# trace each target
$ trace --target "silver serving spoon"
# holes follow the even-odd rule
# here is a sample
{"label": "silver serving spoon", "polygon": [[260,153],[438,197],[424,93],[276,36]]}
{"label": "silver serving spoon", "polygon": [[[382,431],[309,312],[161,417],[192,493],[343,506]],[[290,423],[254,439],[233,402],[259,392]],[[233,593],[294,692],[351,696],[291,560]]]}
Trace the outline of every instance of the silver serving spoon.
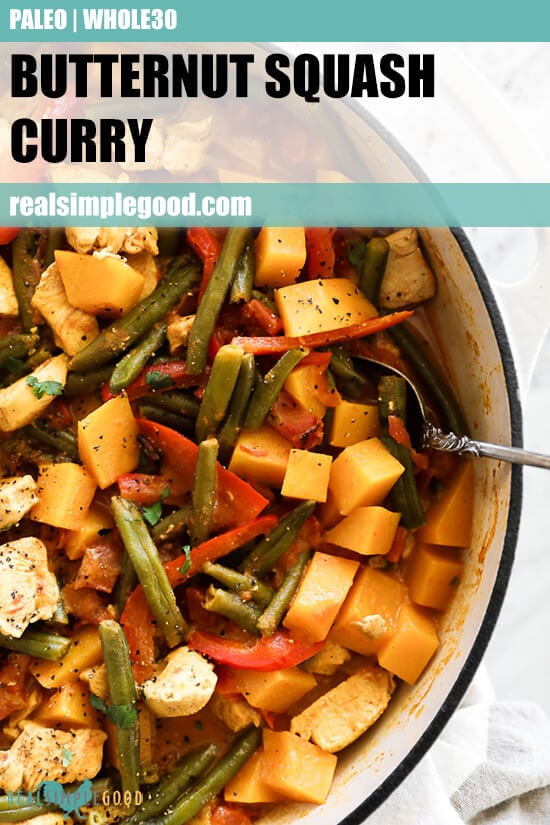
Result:
{"label": "silver serving spoon", "polygon": [[394,374],[404,379],[417,403],[419,416],[419,446],[447,452],[472,455],[478,457],[487,457],[508,462],[550,469],[550,456],[513,447],[508,447],[471,439],[467,436],[459,436],[451,432],[446,432],[436,426],[430,421],[425,402],[418,388],[406,375],[396,368],[388,365],[376,359],[354,353],[353,357],[378,367],[381,374]]}

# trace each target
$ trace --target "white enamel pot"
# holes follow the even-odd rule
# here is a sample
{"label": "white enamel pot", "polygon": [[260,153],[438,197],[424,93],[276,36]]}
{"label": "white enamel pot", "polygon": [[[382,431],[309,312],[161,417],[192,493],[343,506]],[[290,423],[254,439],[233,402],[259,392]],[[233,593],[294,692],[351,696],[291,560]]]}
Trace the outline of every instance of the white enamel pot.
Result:
{"label": "white enamel pot", "polygon": [[[440,628],[441,647],[415,686],[399,685],[388,709],[374,727],[340,756],[335,781],[327,801],[323,805],[285,804],[261,818],[261,825],[360,825],[393,792],[429,749],[460,702],[482,658],[498,616],[511,571],[521,512],[522,478],[520,468],[492,460],[474,459],[476,472],[473,538],[465,557],[465,571],[453,603],[443,617]],[[493,291],[462,229],[421,229],[423,245],[440,285],[430,313],[452,382],[464,410],[473,438],[509,445],[522,446],[522,421],[518,380],[504,323]],[[375,180],[426,180],[425,175],[389,134],[360,106],[346,103],[338,111],[358,151],[368,157],[369,169]],[[536,343],[543,338],[540,326],[519,353],[524,378],[534,358]],[[532,294],[543,280],[540,263],[530,282]],[[512,308],[506,322],[512,324],[515,316]]]}

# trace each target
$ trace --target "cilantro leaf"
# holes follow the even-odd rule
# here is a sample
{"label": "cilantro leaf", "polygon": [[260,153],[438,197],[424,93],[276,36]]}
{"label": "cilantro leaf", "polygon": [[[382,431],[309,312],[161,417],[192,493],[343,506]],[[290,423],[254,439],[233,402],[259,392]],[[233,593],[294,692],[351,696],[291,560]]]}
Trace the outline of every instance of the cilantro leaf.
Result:
{"label": "cilantro leaf", "polygon": [[107,706],[103,699],[99,696],[93,693],[90,693],[89,700],[92,707],[96,709],[105,714],[107,713]]}
{"label": "cilantro leaf", "polygon": [[74,753],[64,746],[63,745],[62,752],[62,767],[65,768],[69,766],[72,761],[74,757]]}
{"label": "cilantro leaf", "polygon": [[190,545],[182,545],[182,550],[185,555],[186,560],[183,565],[179,568],[178,572],[183,575],[184,575],[190,570],[191,566],[191,549]]}
{"label": "cilantro leaf", "polygon": [[142,506],[142,511],[143,517],[148,524],[153,527],[158,523],[162,515],[162,503],[170,494],[170,488],[168,486],[162,490],[159,500],[151,505]]}
{"label": "cilantro leaf", "polygon": [[96,709],[104,713],[111,722],[122,729],[126,729],[131,728],[137,718],[137,710],[129,704],[119,705],[106,704],[100,697],[92,693],[90,695],[90,704]]}
{"label": "cilantro leaf", "polygon": [[364,257],[366,248],[366,244],[364,240],[360,240],[355,246],[349,248],[348,253],[348,259],[352,266],[357,267],[359,266]]}
{"label": "cilantro leaf", "polygon": [[159,370],[154,370],[147,373],[145,379],[145,383],[153,389],[165,389],[171,387],[175,384],[173,378]]}
{"label": "cilantro leaf", "polygon": [[27,385],[32,388],[32,392],[38,399],[42,399],[44,395],[59,396],[63,394],[63,386],[60,382],[52,380],[39,381],[35,375],[31,375],[26,378]]}

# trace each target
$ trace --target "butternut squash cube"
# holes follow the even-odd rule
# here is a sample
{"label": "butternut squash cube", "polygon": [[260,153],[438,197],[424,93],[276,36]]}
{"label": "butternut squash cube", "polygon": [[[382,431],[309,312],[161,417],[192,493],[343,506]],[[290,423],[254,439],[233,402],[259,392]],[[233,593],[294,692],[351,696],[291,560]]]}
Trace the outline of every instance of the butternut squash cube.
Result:
{"label": "butternut squash cube", "polygon": [[83,466],[75,463],[60,463],[40,466],[37,481],[37,494],[39,499],[30,512],[30,518],[35,521],[51,525],[62,529],[75,530],[81,526],[87,514],[97,487],[96,482]]}
{"label": "butternut squash cube", "polygon": [[362,566],[346,599],[339,613],[329,636],[330,640],[348,649],[367,656],[375,654],[385,642],[391,638],[396,623],[399,610],[406,597],[406,588],[400,581],[388,574],[367,566]]}
{"label": "butternut squash cube", "polygon": [[281,795],[275,792],[265,781],[263,777],[266,771],[264,764],[264,751],[260,747],[238,772],[226,785],[224,791],[224,799],[228,802],[254,804],[274,802],[282,799]]}
{"label": "butternut squash cube", "polygon": [[244,479],[266,485],[270,487],[280,487],[283,482],[291,448],[290,442],[268,426],[264,426],[258,430],[241,432],[237,440],[228,469]]}
{"label": "butternut squash cube", "polygon": [[100,723],[99,713],[90,704],[90,692],[88,687],[81,682],[74,681],[66,683],[52,693],[34,716],[34,720],[51,727],[63,726],[69,728],[78,728],[87,727],[94,728],[99,727]]}
{"label": "butternut squash cube", "polygon": [[465,460],[456,471],[439,499],[429,508],[424,526],[417,532],[418,539],[426,543],[448,546],[461,547],[469,547],[471,539],[474,491],[474,467],[472,461]]}
{"label": "butternut squash cube", "polygon": [[31,665],[30,670],[42,687],[49,689],[57,688],[66,683],[78,680],[81,672],[103,661],[102,647],[97,627],[86,626],[73,633],[70,646],[66,654],[58,661],[53,662],[35,658]]}
{"label": "butternut squash cube", "polygon": [[285,669],[269,672],[264,672],[249,670],[231,669],[231,676],[237,689],[253,707],[277,713],[284,713],[297,701],[307,694],[317,683],[313,674],[304,671],[295,666]]}
{"label": "butternut squash cube", "polygon": [[405,603],[400,609],[394,633],[378,652],[378,661],[381,666],[409,684],[413,684],[419,677],[438,647],[439,642],[435,626],[429,615],[413,605]]}
{"label": "butternut squash cube", "polygon": [[380,436],[380,428],[378,408],[377,404],[361,404],[345,400],[342,400],[334,409],[333,418],[328,442],[334,447],[346,447],[367,439]]}
{"label": "butternut squash cube", "polygon": [[127,397],[120,395],[106,402],[78,423],[78,445],[80,458],[101,489],[105,489],[115,482],[120,475],[133,471],[137,466],[139,459],[139,446],[137,438],[139,431]]}
{"label": "butternut squash cube", "polygon": [[98,540],[101,531],[113,528],[114,524],[114,520],[109,509],[96,503],[92,503],[79,528],[70,530],[66,537],[64,549],[66,554],[69,559],[74,560],[82,558],[85,552],[86,548]]}
{"label": "butternut squash cube", "polygon": [[109,254],[85,254],[64,250],[55,250],[55,260],[60,272],[70,304],[92,314],[108,316],[120,316],[125,314],[137,304],[143,291],[145,279],[142,274],[126,264],[120,256]]}
{"label": "butternut squash cube", "polygon": [[332,456],[305,450],[291,449],[281,490],[282,495],[293,498],[325,502],[327,497],[330,469],[332,462]]}
{"label": "butternut squash cube", "polygon": [[342,328],[364,321],[377,315],[377,310],[351,281],[345,278],[331,278],[312,281],[304,281],[275,290],[275,301],[287,335],[296,336]]}
{"label": "butternut squash cube", "polygon": [[404,471],[403,465],[395,459],[380,440],[375,437],[357,443],[345,448],[333,462],[329,482],[329,490],[333,493],[336,506],[341,514],[347,515],[358,507],[381,504],[397,480]]}
{"label": "butternut squash cube", "polygon": [[417,543],[407,563],[406,578],[411,598],[416,604],[440,610],[445,609],[454,593],[463,569],[463,564],[456,551],[423,543]]}
{"label": "butternut squash cube", "polygon": [[400,518],[400,514],[379,506],[372,506],[368,507],[359,507],[325,534],[324,539],[328,542],[364,555],[384,555],[389,552],[395,537]]}
{"label": "butternut squash cube", "polygon": [[326,369],[318,365],[313,364],[295,367],[285,381],[284,388],[302,407],[320,419],[324,417],[326,410],[326,406],[320,399],[316,393],[316,389],[322,382],[326,382]]}
{"label": "butternut squash cube", "polygon": [[263,778],[265,783],[277,793],[288,799],[321,804],[326,800],[332,783],[337,762],[336,755],[324,751],[317,746],[287,731],[272,731],[264,728],[263,735],[264,756],[263,761]]}
{"label": "butternut squash cube", "polygon": [[305,231],[303,227],[262,227],[255,241],[255,268],[254,281],[256,286],[277,287],[294,283],[298,278],[305,263],[306,257]]}
{"label": "butternut squash cube", "polygon": [[65,385],[68,367],[68,357],[64,353],[48,359],[41,364],[28,376],[24,376],[6,387],[0,389],[0,432],[11,432],[30,423],[44,412]]}
{"label": "butternut squash cube", "polygon": [[313,556],[304,574],[290,606],[283,621],[284,626],[296,634],[313,642],[320,641],[325,639],[352,585],[359,563],[355,561],[317,551]]}

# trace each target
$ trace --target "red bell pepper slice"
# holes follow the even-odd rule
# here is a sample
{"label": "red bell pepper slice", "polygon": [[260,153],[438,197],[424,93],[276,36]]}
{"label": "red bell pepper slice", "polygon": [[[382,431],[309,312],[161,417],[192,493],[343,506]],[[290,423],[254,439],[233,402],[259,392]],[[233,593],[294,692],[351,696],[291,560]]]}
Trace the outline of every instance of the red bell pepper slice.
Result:
{"label": "red bell pepper slice", "polygon": [[167,497],[167,492],[171,491],[170,480],[164,476],[141,473],[128,473],[118,477],[117,482],[120,494],[124,498],[142,506],[149,506]]}
{"label": "red bell pepper slice", "polygon": [[199,292],[199,299],[201,298],[211,277],[212,273],[221,251],[221,244],[216,236],[208,228],[200,227],[192,227],[187,230],[187,241],[203,263],[203,272],[201,284]]}
{"label": "red bell pepper slice", "polygon": [[407,543],[408,535],[408,530],[401,525],[397,527],[396,533],[391,548],[385,557],[388,562],[393,563],[397,563],[400,559]]}
{"label": "red bell pepper slice", "polygon": [[305,228],[305,234],[307,255],[305,269],[305,274],[308,279],[327,278],[334,276],[334,267],[336,258],[333,240],[335,232],[335,228],[325,227],[318,227],[316,228]]}
{"label": "red bell pepper slice", "polygon": [[[162,392],[184,387],[201,385],[205,380],[205,376],[190,375],[187,371],[186,362],[178,360],[155,364],[153,364],[145,368],[137,378],[126,387],[125,392],[131,402],[145,395],[153,392]],[[102,387],[101,395],[104,402],[114,397],[108,382]],[[166,386],[158,386],[159,381]]]}
{"label": "red bell pepper slice", "polygon": [[4,228],[0,228],[0,245],[4,245],[10,243],[17,235],[20,231],[20,229],[15,227],[6,227]]}
{"label": "red bell pepper slice", "polygon": [[365,337],[387,329],[408,319],[414,314],[414,310],[405,310],[379,316],[346,327],[342,327],[332,330],[298,336],[256,337],[234,337],[231,343],[242,347],[244,351],[256,355],[273,355],[283,353],[290,349],[301,347],[311,349]]}
{"label": "red bell pepper slice", "polygon": [[312,449],[322,443],[323,437],[323,422],[294,399],[290,394],[283,390],[279,394],[268,413],[266,420],[270,427],[278,432],[289,441],[295,449]]}
{"label": "red bell pepper slice", "polygon": [[[214,519],[214,529],[222,529],[255,519],[268,505],[268,499],[259,493],[250,485],[218,463],[217,478],[217,492]],[[199,446],[181,434],[165,426],[143,419],[137,419],[141,432],[154,447],[162,453],[169,468],[173,468],[174,475],[177,479],[188,480],[190,491],[192,487]]]}
{"label": "red bell pepper slice", "polygon": [[324,646],[324,641],[312,643],[291,637],[287,630],[278,630],[271,636],[255,640],[251,644],[241,641],[219,636],[195,629],[189,637],[188,642],[189,647],[211,658],[218,663],[237,668],[267,672],[288,668],[299,664],[317,653]]}
{"label": "red bell pepper slice", "polygon": [[[270,532],[277,522],[276,517],[268,514],[206,541],[192,550],[188,559],[186,555],[182,555],[164,565],[170,583],[173,588],[183,583],[198,572],[206,561],[215,561],[260,535]],[[128,642],[135,680],[140,683],[151,676],[154,666],[154,639],[155,631],[152,614],[145,597],[142,586],[138,585],[129,596],[120,619]]]}
{"label": "red bell pepper slice", "polygon": [[262,302],[258,298],[253,298],[242,305],[242,314],[245,324],[252,323],[269,335],[277,335],[283,331],[283,323],[280,317]]}
{"label": "red bell pepper slice", "polygon": [[429,464],[428,456],[415,450],[412,446],[409,434],[403,421],[399,416],[388,415],[388,433],[396,442],[406,447],[410,450],[413,462],[419,469],[426,470]]}

